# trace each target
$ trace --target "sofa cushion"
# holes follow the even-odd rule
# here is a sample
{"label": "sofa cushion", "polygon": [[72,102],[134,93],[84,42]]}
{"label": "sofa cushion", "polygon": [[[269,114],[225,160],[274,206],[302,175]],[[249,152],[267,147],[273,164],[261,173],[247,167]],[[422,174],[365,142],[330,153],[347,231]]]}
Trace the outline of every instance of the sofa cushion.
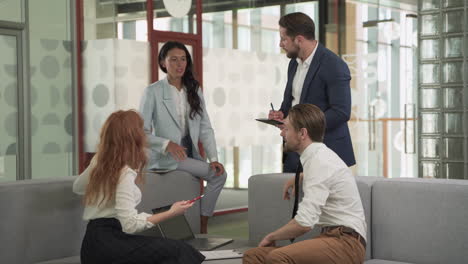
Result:
{"label": "sofa cushion", "polygon": [[73,256],[75,257],[70,257],[66,258],[53,260],[49,261],[39,262],[35,264],[81,264],[79,256]]}
{"label": "sofa cushion", "polygon": [[[282,200],[282,190],[284,182],[294,176],[293,174],[274,173],[276,174],[269,174],[255,175],[249,178],[248,198],[249,196],[248,205],[249,240],[253,244],[258,244],[264,236],[287,223],[291,218],[291,214],[293,206],[293,200]],[[289,244],[288,242],[284,241],[282,245]]]}
{"label": "sofa cushion", "polygon": [[468,226],[465,221],[468,217],[468,181],[461,180],[393,179],[384,181],[378,181],[373,185],[372,198],[372,220],[373,258],[380,259],[387,259],[415,263],[468,263]]}
{"label": "sofa cushion", "polygon": [[208,260],[201,263],[205,264],[242,264],[242,258],[239,258],[235,259],[230,259],[212,260]]}
{"label": "sofa cushion", "polygon": [[[272,174],[267,174],[255,175],[249,178],[249,209],[248,213],[249,233],[249,240],[253,245],[257,245],[265,235],[283,226],[291,220],[294,199],[287,200],[283,200],[282,195],[283,184],[295,174],[291,173],[274,173]],[[315,237],[319,234],[319,228],[314,228],[313,230],[295,239],[296,242]],[[277,246],[284,246],[290,244],[289,240],[277,241]]]}
{"label": "sofa cushion", "polygon": [[[82,203],[82,198],[72,192],[72,186],[76,177],[66,177],[36,180],[27,180],[0,184],[0,211],[4,212],[0,224],[0,263],[33,263],[79,255],[86,224],[82,219],[83,208]],[[186,172],[177,171],[161,175],[147,174],[147,181],[142,190],[142,201],[138,208],[149,213],[152,208],[170,204],[179,200],[189,200],[199,195],[200,189],[199,181]],[[185,213],[194,232],[198,233],[200,225],[200,205],[197,203]]]}
{"label": "sofa cushion", "polygon": [[[79,256],[75,256],[75,257],[66,258],[43,262],[35,263],[38,264],[81,264]],[[202,263],[209,264],[239,264],[243,263],[241,258],[236,258],[238,259],[231,259],[215,260],[205,261]],[[385,264],[387,263],[383,263],[381,264]]]}
{"label": "sofa cushion", "polygon": [[381,177],[377,177],[359,176],[361,177],[356,177],[356,181],[364,211],[365,215],[366,223],[367,227],[366,248],[366,260],[371,259],[372,245],[372,241],[371,228],[372,224],[371,211],[371,197],[372,187],[373,183],[377,181],[383,179]]}
{"label": "sofa cushion", "polygon": [[392,261],[377,259],[370,259],[372,260],[368,260],[363,264],[410,264],[412,263],[404,262]]}
{"label": "sofa cushion", "polygon": [[[147,174],[145,183],[142,187],[142,202],[137,207],[138,212],[142,212],[152,213],[151,209],[169,205],[177,201],[184,200],[190,200],[200,195],[200,181],[189,173],[182,171],[172,171],[165,174]],[[185,214],[185,215],[194,233],[199,233],[200,229],[200,203],[196,202]]]}
{"label": "sofa cushion", "polygon": [[75,177],[65,177],[46,180],[29,180],[0,184],[0,208],[3,213],[0,223],[0,263],[32,263],[47,259],[55,259],[79,254],[81,243],[85,228],[85,224],[82,220],[82,214],[83,208],[80,196],[73,194],[72,185]]}

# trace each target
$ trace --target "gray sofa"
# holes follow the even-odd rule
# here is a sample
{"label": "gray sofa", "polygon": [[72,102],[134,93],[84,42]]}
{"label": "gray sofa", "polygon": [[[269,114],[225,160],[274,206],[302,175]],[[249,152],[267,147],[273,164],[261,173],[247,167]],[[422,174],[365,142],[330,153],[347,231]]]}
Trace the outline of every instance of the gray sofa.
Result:
{"label": "gray sofa", "polygon": [[[80,263],[78,257],[86,225],[82,218],[83,207],[80,196],[76,195],[72,192],[72,185],[75,177],[63,177],[46,180],[31,180],[0,184],[0,210],[2,214],[0,222],[0,263],[16,264],[33,263]],[[150,212],[152,208],[168,205],[178,200],[191,199],[200,193],[200,182],[186,172],[172,172],[163,175],[151,174],[147,175],[147,180],[143,189],[142,202],[139,206],[139,210]],[[198,202],[187,213],[187,217],[193,230],[200,230],[200,208]]]}
{"label": "gray sofa", "polygon": [[[399,179],[387,179],[375,177],[356,177],[357,182],[364,208],[368,227],[366,264],[416,263],[427,264],[438,263],[449,264],[468,263],[468,181],[460,180],[416,179],[403,178]],[[256,244],[268,233],[287,223],[290,219],[293,205],[292,201],[283,201],[281,195],[282,187],[285,180],[293,176],[293,174],[266,174],[253,176],[249,180],[249,234],[250,242]],[[311,238],[318,234],[318,229],[314,230],[295,241]],[[283,240],[282,244],[290,244]]]}
{"label": "gray sofa", "polygon": [[[468,218],[468,181],[458,180],[408,179],[387,179],[372,177],[356,177],[365,211],[368,227],[368,237],[367,264],[416,263],[468,263],[468,227],[465,223]],[[81,219],[82,209],[81,198],[71,192],[74,176],[48,180],[34,180],[0,184],[0,209],[3,213],[0,223],[0,263],[79,264],[79,251],[86,224]],[[282,201],[281,196],[282,184],[293,174],[267,174],[252,176],[249,181],[249,227],[250,243],[255,245],[268,233],[289,221],[292,208],[292,201]],[[191,199],[199,193],[199,182],[187,173],[177,172],[164,175],[149,175],[143,193],[143,199],[138,209],[149,212],[151,208],[165,205],[180,199]],[[199,230],[199,206],[194,204],[195,208],[188,212],[188,218],[193,230]],[[241,263],[240,259],[233,260],[206,261],[207,264],[216,264]],[[296,240],[307,239],[317,234],[316,230]]]}

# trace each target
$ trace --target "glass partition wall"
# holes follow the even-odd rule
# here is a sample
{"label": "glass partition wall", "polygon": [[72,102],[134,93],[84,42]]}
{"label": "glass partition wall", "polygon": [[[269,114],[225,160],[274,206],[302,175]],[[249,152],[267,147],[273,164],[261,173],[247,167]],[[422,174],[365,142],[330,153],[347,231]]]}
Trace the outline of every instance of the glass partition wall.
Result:
{"label": "glass partition wall", "polygon": [[468,30],[468,2],[463,0],[455,1],[444,0],[442,1],[419,1],[420,25],[419,29],[420,57],[419,81],[420,115],[420,165],[419,176],[431,178],[468,179],[468,144],[467,140],[468,130],[467,114],[468,106],[468,71],[467,67],[468,57],[468,40],[467,36]]}
{"label": "glass partition wall", "polygon": [[[253,119],[267,116],[270,103],[279,108],[286,81],[287,58],[278,46],[278,19],[284,14],[297,11],[305,12],[316,21],[319,41],[346,61],[351,70],[352,114],[350,125],[357,162],[353,169],[357,176],[467,178],[467,79],[467,2],[453,0],[419,1],[419,5],[413,5],[407,1],[286,1],[282,0],[266,1],[199,0],[165,1],[84,0],[72,1],[46,0],[24,0],[20,1],[2,1],[0,13],[0,49],[3,53],[0,70],[0,76],[4,81],[0,87],[0,120],[4,129],[0,131],[0,181],[70,175],[76,173],[77,136],[75,122],[75,70],[73,45],[74,5],[82,3],[83,9],[84,42],[82,42],[85,126],[84,147],[86,152],[94,152],[100,126],[108,114],[117,109],[138,107],[142,91],[152,80],[151,44],[148,40],[148,30],[171,32],[182,38],[192,35],[201,35],[203,52],[193,57],[201,65],[197,68],[216,133],[221,161],[225,164],[230,176],[227,187],[245,188],[250,175],[281,171],[282,147],[278,129],[256,123]],[[197,27],[196,4],[201,1],[201,27]],[[148,2],[153,4],[152,14],[147,13]],[[148,29],[147,20],[153,19],[153,27]]]}
{"label": "glass partition wall", "polygon": [[21,33],[17,30],[0,29],[0,56],[3,60],[0,60],[0,78],[3,80],[0,83],[0,122],[2,126],[0,133],[1,142],[0,147],[0,181],[13,181],[19,178],[18,168],[19,166],[19,120],[18,91],[22,88],[21,83],[21,73],[19,60],[21,60]]}
{"label": "glass partition wall", "polygon": [[72,48],[72,14],[71,1],[55,0],[8,0],[0,2],[0,77],[2,81],[0,85],[0,121],[2,125],[0,131],[0,181],[9,181],[64,176],[76,174],[76,154],[74,141],[75,135],[73,91],[74,92]]}
{"label": "glass partition wall", "polygon": [[[202,1],[201,32],[197,32],[196,7],[197,1],[161,1],[152,1],[153,9],[153,27],[156,37],[172,33],[179,37],[191,38],[190,34],[202,36],[203,57],[198,58],[194,55],[195,64],[199,58],[203,62],[197,77],[202,77],[205,98],[217,139],[220,161],[225,165],[229,176],[226,187],[246,188],[249,177],[254,174],[281,171],[282,147],[278,128],[260,124],[253,119],[266,116],[272,102],[276,107],[280,106],[286,81],[286,72],[288,60],[279,47],[278,20],[282,14],[297,11],[307,12],[318,24],[318,1]],[[107,113],[119,108],[138,108],[139,96],[151,80],[151,73],[154,69],[145,68],[151,64],[149,60],[151,46],[148,42],[148,34],[146,2],[84,0],[84,32],[87,49],[84,54],[85,67],[84,71],[85,95],[85,124],[85,150],[92,153],[95,149],[97,129]],[[104,64],[116,70],[106,72],[104,85],[108,99],[100,106],[96,105],[95,99],[85,94],[92,94],[98,82],[97,70]],[[100,53],[96,46],[101,46],[104,53]],[[138,65],[141,69],[136,71],[131,68]],[[132,56],[140,58],[138,64]],[[159,73],[159,78],[165,77]],[[124,48],[133,46],[138,48]]]}
{"label": "glass partition wall", "polygon": [[417,177],[417,99],[417,23],[416,6],[393,6],[374,4],[364,1],[346,1],[346,13],[344,50],[341,57],[348,63],[352,77],[351,83],[352,95],[352,116],[349,124],[352,135],[354,150],[357,160],[357,164],[354,168],[356,175],[382,176],[390,178],[395,177]]}
{"label": "glass partition wall", "polygon": [[205,92],[209,97],[208,105],[216,113],[213,119],[222,161],[225,163],[229,176],[226,187],[246,188],[248,184],[248,178],[256,174],[280,172],[282,167],[282,146],[280,132],[277,128],[255,122],[255,118],[266,117],[272,103],[276,108],[281,105],[283,93],[286,82],[286,69],[289,61],[279,47],[278,21],[281,15],[299,10],[308,14],[318,24],[318,1],[307,1],[303,3],[284,1],[266,5],[260,1],[250,1],[249,5],[226,8],[216,8],[208,4],[204,5],[203,22],[203,44],[204,48],[203,61],[203,69]]}
{"label": "glass partition wall", "polygon": [[29,46],[28,57],[30,65],[29,72],[30,128],[31,138],[31,172],[32,178],[44,178],[66,176],[75,174],[75,160],[77,152],[74,141],[75,133],[74,103],[73,60],[72,24],[71,15],[74,10],[71,6],[75,1],[67,0],[28,0]]}
{"label": "glass partition wall", "polygon": [[[123,53],[119,49],[127,45],[140,47],[133,50],[143,63],[136,63],[132,58],[128,58],[130,65],[149,65],[149,54],[147,18],[152,17],[154,30],[181,34],[201,34],[203,50],[201,73],[206,100],[217,136],[221,161],[225,164],[230,176],[227,187],[246,187],[248,178],[254,174],[280,171],[282,147],[278,129],[255,123],[253,118],[266,116],[271,102],[276,108],[280,105],[286,81],[287,58],[278,46],[279,39],[277,22],[283,14],[298,11],[305,12],[316,21],[319,40],[345,60],[351,69],[352,115],[350,125],[354,147],[358,162],[353,168],[356,175],[364,175],[390,177],[418,177],[418,158],[423,152],[433,156],[434,151],[427,148],[426,139],[418,140],[418,130],[425,115],[419,114],[431,101],[418,95],[418,28],[419,22],[417,5],[402,1],[339,1],[335,4],[324,1],[202,1],[201,33],[197,31],[195,7],[196,1],[179,1],[184,8],[174,11],[169,1],[153,1],[153,14],[146,14],[146,2],[110,1],[86,0],[85,5],[85,39],[96,40],[110,38],[123,41],[113,42],[114,51],[110,53],[118,57]],[[108,98],[113,104],[109,109],[119,108],[119,100],[125,97],[125,107],[138,108],[138,95],[151,79],[151,69],[143,70],[133,82],[123,85],[123,79],[118,73],[113,80]],[[131,73],[133,68],[119,64],[114,72]],[[96,128],[102,118],[91,117],[87,122]],[[425,89],[424,93],[438,94],[437,90]],[[458,145],[451,138],[446,144]],[[113,63],[117,65],[121,59],[114,59]],[[97,42],[88,46],[97,47]],[[429,137],[431,142],[438,139]],[[95,142],[88,146],[93,149]]]}

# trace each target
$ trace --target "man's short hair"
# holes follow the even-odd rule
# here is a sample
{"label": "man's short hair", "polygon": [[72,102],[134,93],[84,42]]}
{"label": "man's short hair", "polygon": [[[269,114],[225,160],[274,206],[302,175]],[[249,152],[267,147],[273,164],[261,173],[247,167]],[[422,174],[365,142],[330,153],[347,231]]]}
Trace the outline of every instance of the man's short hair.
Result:
{"label": "man's short hair", "polygon": [[309,40],[315,40],[315,26],[314,22],[310,17],[305,14],[301,12],[292,13],[282,16],[279,21],[279,26],[280,26],[286,29],[286,35],[292,38],[294,38],[299,35],[303,36]]}
{"label": "man's short hair", "polygon": [[300,129],[305,128],[307,131],[310,139],[315,142],[323,142],[326,126],[326,121],[324,113],[320,109],[320,108],[312,104],[298,104],[291,108],[288,115],[290,123],[296,131],[300,131]]}

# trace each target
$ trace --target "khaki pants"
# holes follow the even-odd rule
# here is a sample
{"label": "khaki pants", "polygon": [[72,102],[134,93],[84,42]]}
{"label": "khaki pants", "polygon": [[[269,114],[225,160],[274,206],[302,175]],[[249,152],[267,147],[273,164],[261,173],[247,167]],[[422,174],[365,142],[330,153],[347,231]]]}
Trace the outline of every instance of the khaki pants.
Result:
{"label": "khaki pants", "polygon": [[350,235],[344,233],[338,228],[321,234],[319,237],[312,239],[299,242],[283,247],[259,247],[249,250],[244,253],[243,264],[283,264],[287,263],[294,264],[345,264],[349,263],[356,264],[360,264],[364,262],[365,256],[365,248],[358,240]]}

